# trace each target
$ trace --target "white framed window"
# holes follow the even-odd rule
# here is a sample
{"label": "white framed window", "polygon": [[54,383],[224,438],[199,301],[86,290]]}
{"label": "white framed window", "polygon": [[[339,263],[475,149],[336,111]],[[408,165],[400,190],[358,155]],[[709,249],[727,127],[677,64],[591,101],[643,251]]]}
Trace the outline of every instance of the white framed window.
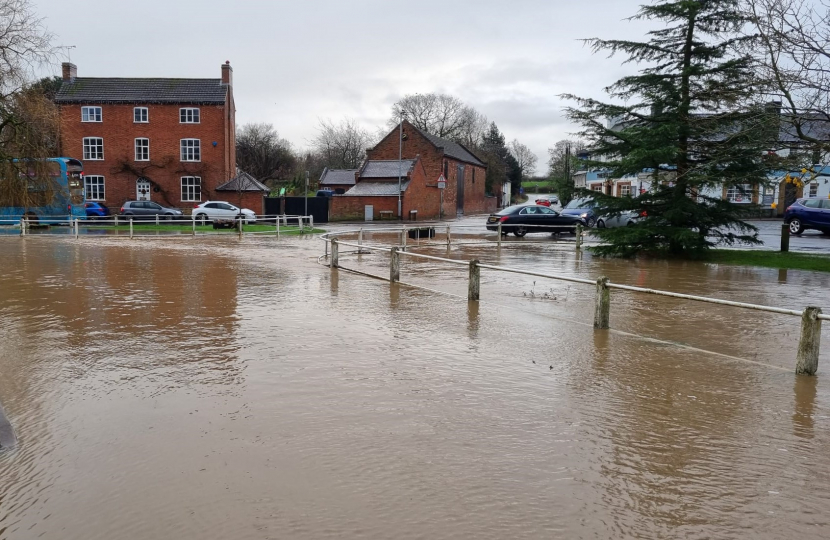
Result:
{"label": "white framed window", "polygon": [[200,151],[200,139],[181,139],[180,143],[181,153],[181,161],[186,162],[197,162],[201,160]]}
{"label": "white framed window", "polygon": [[180,123],[200,123],[200,108],[180,108]]}
{"label": "white framed window", "polygon": [[102,122],[102,107],[90,106],[81,107],[82,118],[82,122]]}
{"label": "white framed window", "polygon": [[590,189],[594,191],[602,191],[603,187],[601,183],[594,183],[596,184],[591,184]]}
{"label": "white framed window", "polygon": [[631,195],[631,185],[629,184],[620,184],[619,187],[619,196],[622,197],[627,197]]}
{"label": "white framed window", "polygon": [[103,138],[97,137],[85,137],[83,140],[83,160],[104,160],[104,147]]}
{"label": "white framed window", "polygon": [[182,191],[181,200],[184,202],[196,202],[201,201],[201,178],[194,176],[181,177],[181,193]]}
{"label": "white framed window", "polygon": [[149,123],[149,113],[147,107],[134,107],[134,123]]}
{"label": "white framed window", "polygon": [[752,186],[749,184],[744,184],[740,185],[732,186],[727,189],[726,196],[727,200],[734,203],[749,204],[752,200]]}
{"label": "white framed window", "polygon": [[135,138],[135,161],[149,161],[149,138]]}
{"label": "white framed window", "polygon": [[814,198],[812,197],[817,197],[818,187],[819,187],[818,183],[814,182],[809,185],[809,197]]}
{"label": "white framed window", "polygon": [[95,201],[105,201],[105,177],[97,175],[86,175],[84,178],[85,196],[86,200]]}

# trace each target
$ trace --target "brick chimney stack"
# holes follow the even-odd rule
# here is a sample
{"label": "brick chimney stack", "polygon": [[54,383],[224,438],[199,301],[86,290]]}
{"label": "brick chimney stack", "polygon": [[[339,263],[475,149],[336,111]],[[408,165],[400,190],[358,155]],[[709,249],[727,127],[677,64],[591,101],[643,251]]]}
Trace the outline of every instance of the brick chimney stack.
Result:
{"label": "brick chimney stack", "polygon": [[233,70],[231,66],[229,61],[226,61],[222,66],[222,84],[225,85],[232,86],[233,78]]}
{"label": "brick chimney stack", "polygon": [[74,81],[77,76],[77,67],[74,63],[64,62],[62,64],[62,77],[63,81],[68,82]]}

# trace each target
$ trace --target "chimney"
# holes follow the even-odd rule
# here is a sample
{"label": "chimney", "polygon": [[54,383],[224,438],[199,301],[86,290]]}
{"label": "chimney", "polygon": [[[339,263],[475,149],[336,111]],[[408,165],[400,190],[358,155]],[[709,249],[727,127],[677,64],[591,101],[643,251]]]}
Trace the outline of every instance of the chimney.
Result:
{"label": "chimney", "polygon": [[72,82],[77,76],[77,67],[75,64],[67,62],[62,62],[62,80],[66,82]]}
{"label": "chimney", "polygon": [[232,86],[232,78],[233,70],[231,66],[229,61],[227,61],[221,66],[222,70],[222,84],[225,85]]}

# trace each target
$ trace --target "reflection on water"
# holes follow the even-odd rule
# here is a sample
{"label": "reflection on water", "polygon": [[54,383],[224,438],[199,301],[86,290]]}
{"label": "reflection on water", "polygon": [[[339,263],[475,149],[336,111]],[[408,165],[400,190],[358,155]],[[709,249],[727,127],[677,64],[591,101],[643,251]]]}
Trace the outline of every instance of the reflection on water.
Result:
{"label": "reflection on water", "polygon": [[[0,540],[150,538],[595,538],[827,538],[830,526],[825,510],[830,500],[830,392],[823,378],[796,378],[791,371],[798,321],[614,292],[612,327],[663,341],[592,329],[593,287],[539,282],[550,298],[528,298],[532,280],[483,271],[481,304],[316,265],[321,245],[309,239],[200,239],[196,242],[129,243],[100,239],[12,238],[1,240],[7,267],[0,280],[0,398],[21,439],[16,450],[0,455]],[[490,252],[452,249],[449,255],[590,277],[607,274],[614,281],[724,297],[771,304],[819,302],[823,276],[792,271],[783,282],[775,271],[649,261],[617,263],[529,245]],[[466,296],[466,271],[406,257],[402,279]],[[388,258],[368,253],[342,262],[388,276]],[[756,360],[767,367],[673,346],[671,340]]]}

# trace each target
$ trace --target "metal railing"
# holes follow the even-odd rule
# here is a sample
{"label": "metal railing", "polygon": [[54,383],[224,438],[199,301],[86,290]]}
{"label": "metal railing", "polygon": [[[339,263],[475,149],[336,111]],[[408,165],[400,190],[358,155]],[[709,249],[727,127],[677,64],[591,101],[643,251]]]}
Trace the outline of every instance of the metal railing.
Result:
{"label": "metal railing", "polygon": [[[482,263],[478,260],[461,260],[422,254],[407,251],[406,234],[410,227],[381,229],[382,232],[401,232],[401,244],[390,246],[367,245],[363,240],[363,229],[324,234],[319,237],[325,242],[329,266],[334,269],[340,268],[339,249],[341,245],[358,248],[358,254],[364,250],[390,253],[390,283],[399,282],[401,273],[400,260],[403,256],[468,267],[468,301],[479,301],[481,287],[480,274],[482,269],[493,271],[517,274],[596,286],[594,318],[594,328],[598,330],[608,329],[610,325],[611,289],[673,298],[792,316],[801,317],[801,330],[796,357],[796,374],[813,375],[817,372],[820,349],[821,321],[830,319],[830,314],[824,314],[820,307],[808,306],[803,311],[727,300],[613,283],[604,275],[594,280],[525,270]],[[338,236],[358,234],[358,242],[341,241]],[[329,257],[329,244],[332,248]]]}
{"label": "metal railing", "polygon": [[[150,216],[124,216],[116,215],[103,217],[82,219],[71,216],[51,216],[38,219],[22,218],[17,225],[21,236],[27,236],[35,225],[49,225],[49,232],[42,232],[37,235],[59,234],[66,235],[64,232],[56,233],[50,228],[54,224],[68,226],[70,235],[79,238],[82,227],[86,233],[108,229],[114,227],[116,231],[126,230],[130,239],[142,236],[151,237],[175,237],[205,235],[227,235],[228,233],[204,231],[198,231],[197,227],[211,225],[216,230],[224,228],[236,231],[239,237],[246,235],[279,235],[286,230],[297,231],[301,234],[314,232],[314,216],[280,215],[259,215],[254,218],[235,216],[224,218],[209,218],[193,216],[168,216],[155,214]],[[245,231],[245,225],[269,225],[273,224],[273,230]],[[152,235],[136,233],[141,231],[142,226],[158,226]],[[181,226],[189,226],[187,231],[182,231]],[[170,230],[164,230],[165,226],[170,226]],[[113,235],[119,237],[128,235]]]}

